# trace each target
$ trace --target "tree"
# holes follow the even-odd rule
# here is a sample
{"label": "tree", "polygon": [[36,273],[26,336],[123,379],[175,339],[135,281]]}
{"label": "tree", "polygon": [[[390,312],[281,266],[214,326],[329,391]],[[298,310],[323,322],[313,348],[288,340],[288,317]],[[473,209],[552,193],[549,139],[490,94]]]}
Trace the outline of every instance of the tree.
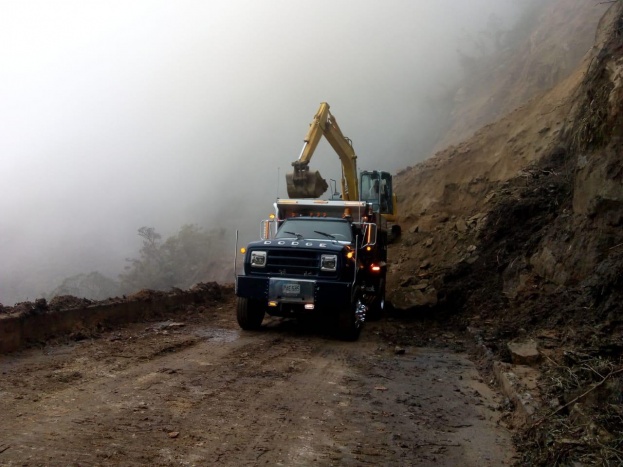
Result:
{"label": "tree", "polygon": [[143,244],[140,250],[138,259],[129,259],[129,265],[125,268],[126,272],[119,276],[124,290],[130,292],[145,288],[165,290],[172,287],[186,288],[200,281],[215,280],[222,269],[225,233],[224,229],[206,231],[193,223],[181,227],[178,233],[161,243],[161,235],[157,233],[153,227],[141,227],[138,231],[139,236],[143,238]]}

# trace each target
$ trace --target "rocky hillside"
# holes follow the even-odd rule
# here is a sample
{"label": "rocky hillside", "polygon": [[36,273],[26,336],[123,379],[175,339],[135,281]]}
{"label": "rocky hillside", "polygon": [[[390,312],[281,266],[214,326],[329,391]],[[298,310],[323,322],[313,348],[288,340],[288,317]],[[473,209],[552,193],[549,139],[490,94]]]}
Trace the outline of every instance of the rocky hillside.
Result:
{"label": "rocky hillside", "polygon": [[[475,255],[474,244],[486,223],[489,213],[519,180],[525,184],[536,175],[536,165],[555,154],[567,153],[581,136],[576,133],[580,93],[586,85],[587,72],[604,48],[611,23],[612,8],[602,19],[593,18],[593,31],[584,35],[592,37],[595,43],[563,80],[496,121],[478,130],[472,137],[439,152],[427,161],[404,170],[396,178],[396,188],[400,197],[403,229],[406,233],[402,245],[396,247],[397,265],[394,269],[392,279],[396,294],[395,302],[402,307],[421,304],[404,296],[400,282],[416,282],[405,275],[435,275],[434,270],[444,271],[462,261],[474,261]],[[554,38],[564,35],[559,29],[562,22],[551,15],[555,10],[564,18],[568,17],[563,7],[549,12],[526,39],[529,43],[549,29]],[[583,182],[577,186],[574,205],[576,210],[586,210],[586,204],[590,202],[582,193],[590,197]],[[572,2],[565,3],[576,16],[600,8],[582,1]],[[518,90],[506,84],[504,96],[530,94],[534,89],[522,80]],[[522,59],[513,68],[524,69],[523,62],[538,63],[540,57],[518,56]],[[502,88],[501,80],[505,83],[511,82],[510,78],[499,80],[492,78],[490,89]],[[465,107],[460,107],[458,111],[466,112]],[[595,35],[598,24],[600,33]]]}
{"label": "rocky hillside", "polygon": [[[547,359],[541,366],[542,420],[527,428],[520,439],[525,445],[523,465],[586,464],[618,464],[622,461],[623,421],[623,306],[623,116],[623,2],[605,4],[608,9],[598,23],[593,47],[564,79],[506,115],[476,132],[472,137],[442,151],[428,161],[403,171],[397,178],[397,191],[402,203],[405,235],[402,244],[393,247],[394,266],[389,282],[393,304],[414,314],[423,311],[462,327],[478,327],[489,348],[504,360],[508,358],[507,342],[517,337],[530,337],[539,343]],[[495,91],[505,86],[502,80],[491,86],[493,100],[508,96],[499,108],[531,93],[509,84],[505,93]],[[573,20],[550,23],[552,41],[561,36],[560,28],[568,28],[576,35]],[[538,90],[538,66],[523,82],[514,75],[507,79]],[[565,7],[577,12],[581,3],[588,9],[593,3],[558,2],[560,18],[568,18]],[[516,69],[526,70],[541,59],[519,54]]]}
{"label": "rocky hillside", "polygon": [[450,128],[436,146],[440,149],[458,143],[472,136],[475,131],[490,123],[498,120],[535,97],[553,88],[576,71],[579,65],[595,44],[595,33],[598,23],[609,6],[607,3],[597,3],[580,0],[547,0],[535,2],[532,7],[527,6],[517,24],[511,31],[490,25],[492,30],[488,32],[489,42],[495,42],[492,52],[477,56],[462,55],[462,63],[467,76],[454,98],[455,104],[452,112]]}

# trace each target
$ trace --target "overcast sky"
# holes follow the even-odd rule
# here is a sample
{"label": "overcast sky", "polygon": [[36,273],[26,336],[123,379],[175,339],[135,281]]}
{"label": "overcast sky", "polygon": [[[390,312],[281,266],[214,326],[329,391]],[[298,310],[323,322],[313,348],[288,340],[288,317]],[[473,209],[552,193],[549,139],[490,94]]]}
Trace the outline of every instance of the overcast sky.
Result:
{"label": "overcast sky", "polygon": [[[482,30],[492,13],[510,25],[518,13],[513,0],[433,0],[205,1],[54,1],[0,0],[0,166],[3,194],[0,199],[0,303],[26,299],[13,295],[17,282],[30,286],[29,299],[59,283],[65,276],[94,270],[119,271],[126,256],[135,254],[140,242],[135,231],[144,224],[170,236],[184,223],[235,228],[263,218],[278,192],[285,196],[284,174],[299,154],[308,125],[322,100],[328,102],[344,133],[353,140],[361,169],[384,169],[392,172],[425,158],[418,145],[426,117],[426,99],[453,82],[458,71],[455,53],[463,34]],[[340,177],[338,159],[324,143],[311,163],[328,179]]]}

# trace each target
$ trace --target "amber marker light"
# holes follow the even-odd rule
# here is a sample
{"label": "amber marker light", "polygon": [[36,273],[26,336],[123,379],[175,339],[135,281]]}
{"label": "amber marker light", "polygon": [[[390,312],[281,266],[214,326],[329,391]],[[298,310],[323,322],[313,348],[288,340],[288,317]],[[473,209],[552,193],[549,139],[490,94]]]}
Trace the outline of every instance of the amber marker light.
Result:
{"label": "amber marker light", "polygon": [[240,249],[240,253],[242,254],[246,253],[246,249],[247,248],[243,247]]}
{"label": "amber marker light", "polygon": [[373,270],[371,271],[377,272],[381,270],[380,266],[376,265],[372,265],[371,269]]}
{"label": "amber marker light", "polygon": [[275,307],[279,304],[275,301],[269,301],[268,304],[269,307]]}
{"label": "amber marker light", "polygon": [[273,220],[275,219],[275,215],[274,214],[270,214],[269,217],[272,221]]}
{"label": "amber marker light", "polygon": [[347,255],[346,255],[348,259],[351,259],[354,255],[355,254],[351,251],[352,252],[348,252]]}
{"label": "amber marker light", "polygon": [[372,248],[369,246],[367,247],[366,248],[367,251],[371,251]]}

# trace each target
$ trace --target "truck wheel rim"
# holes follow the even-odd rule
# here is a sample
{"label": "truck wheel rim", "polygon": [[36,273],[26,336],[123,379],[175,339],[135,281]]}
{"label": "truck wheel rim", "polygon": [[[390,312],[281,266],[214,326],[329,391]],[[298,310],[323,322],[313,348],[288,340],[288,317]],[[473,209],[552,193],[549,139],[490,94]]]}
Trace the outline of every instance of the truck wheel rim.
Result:
{"label": "truck wheel rim", "polygon": [[368,308],[359,297],[355,304],[355,327],[358,328],[362,326],[365,321],[366,313]]}

